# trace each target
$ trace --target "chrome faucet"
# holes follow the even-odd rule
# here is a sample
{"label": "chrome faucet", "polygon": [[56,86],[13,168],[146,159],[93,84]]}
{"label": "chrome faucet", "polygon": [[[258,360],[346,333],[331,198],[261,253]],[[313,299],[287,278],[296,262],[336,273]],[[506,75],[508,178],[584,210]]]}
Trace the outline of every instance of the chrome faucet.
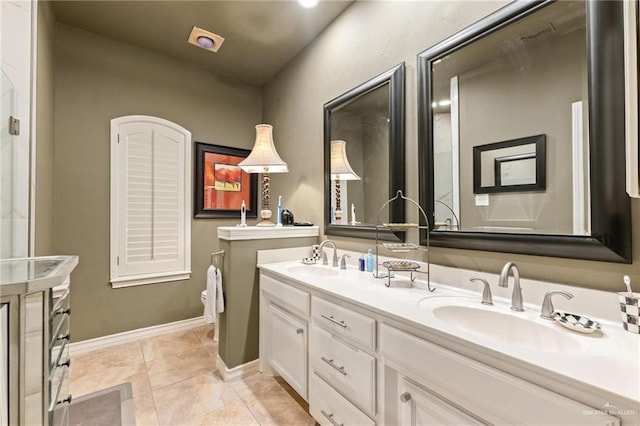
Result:
{"label": "chrome faucet", "polygon": [[341,256],[340,265],[340,269],[347,269],[346,262],[346,258],[350,258],[352,257],[348,254],[344,254]]}
{"label": "chrome faucet", "polygon": [[328,265],[327,257],[323,250],[323,249],[326,244],[330,244],[332,245],[334,249],[332,262],[332,266],[334,267],[338,267],[337,247],[336,246],[334,242],[330,240],[325,240],[320,244],[319,249],[320,253],[322,253],[323,265]]}
{"label": "chrome faucet", "polygon": [[472,282],[479,281],[483,283],[484,284],[484,288],[482,296],[482,304],[487,305],[493,305],[492,298],[492,296],[490,288],[488,281],[482,278],[476,277],[470,278],[471,283]]}
{"label": "chrome faucet", "polygon": [[552,301],[552,295],[558,294],[563,296],[568,299],[574,298],[572,294],[564,291],[550,291],[545,294],[544,299],[542,304],[541,313],[540,317],[548,320],[553,320],[552,315],[554,311],[554,307]]}
{"label": "chrome faucet", "polygon": [[509,272],[513,270],[514,286],[512,296],[512,303],[511,310],[520,312],[524,311],[523,306],[523,301],[522,292],[520,284],[520,277],[518,268],[514,262],[509,262],[504,265],[500,274],[498,283],[499,287],[508,288],[508,280]]}

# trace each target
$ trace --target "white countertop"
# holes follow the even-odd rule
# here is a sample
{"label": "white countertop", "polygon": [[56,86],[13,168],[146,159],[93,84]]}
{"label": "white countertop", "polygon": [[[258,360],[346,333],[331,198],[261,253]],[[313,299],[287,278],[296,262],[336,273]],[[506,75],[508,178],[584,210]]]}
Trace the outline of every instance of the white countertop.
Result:
{"label": "white countertop", "polygon": [[217,227],[218,238],[224,240],[244,240],[267,239],[287,238],[306,237],[315,237],[319,236],[319,226],[248,226],[244,227],[236,226]]}
{"label": "white countertop", "polygon": [[[498,368],[504,367],[504,363],[548,378],[569,379],[567,383],[580,382],[624,399],[640,413],[640,335],[629,333],[622,328],[616,294],[612,293],[521,279],[525,304],[525,312],[511,312],[512,277],[508,289],[497,288],[497,275],[462,270],[431,265],[431,283],[437,290],[431,293],[422,288],[410,287],[408,279],[400,277],[392,280],[391,288],[385,287],[386,279],[375,279],[371,273],[361,272],[351,266],[360,254],[351,252],[350,267],[346,270],[317,265],[308,266],[309,270],[301,269],[301,261],[273,262],[275,256],[267,253],[259,257],[259,268],[264,272],[286,278],[325,294],[334,296],[422,330],[439,342],[451,342],[455,348],[469,348],[471,353],[478,354]],[[544,339],[536,340],[535,333],[517,336],[518,344],[508,343],[481,335],[441,320],[433,313],[436,308],[453,304],[508,315],[531,321],[541,332],[564,333],[559,340],[567,346],[562,351]],[[552,321],[539,318],[542,297],[549,289],[569,291],[575,296],[571,301],[560,297],[553,298],[557,310],[562,310],[586,316],[601,323],[603,329],[593,334],[582,334],[571,331]],[[469,276],[480,276],[489,280],[494,296],[494,306],[481,305],[482,285],[468,283]],[[313,275],[314,268],[329,268],[338,273],[333,276]],[[291,259],[291,248],[287,253],[287,258]],[[535,297],[536,304],[528,303]],[[456,281],[462,286],[453,286]]]}
{"label": "white countertop", "polygon": [[41,291],[61,285],[78,263],[78,256],[46,256],[40,257],[9,259],[0,260],[0,296],[6,296],[24,294]]}

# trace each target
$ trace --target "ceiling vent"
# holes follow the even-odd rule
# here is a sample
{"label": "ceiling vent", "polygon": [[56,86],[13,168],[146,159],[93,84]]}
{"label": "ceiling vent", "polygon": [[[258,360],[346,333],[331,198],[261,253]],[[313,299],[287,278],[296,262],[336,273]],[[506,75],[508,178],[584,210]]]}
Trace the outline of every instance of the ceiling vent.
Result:
{"label": "ceiling vent", "polygon": [[213,52],[217,52],[221,46],[224,41],[224,37],[200,28],[195,26],[194,26],[189,36],[188,41],[189,43],[202,48]]}

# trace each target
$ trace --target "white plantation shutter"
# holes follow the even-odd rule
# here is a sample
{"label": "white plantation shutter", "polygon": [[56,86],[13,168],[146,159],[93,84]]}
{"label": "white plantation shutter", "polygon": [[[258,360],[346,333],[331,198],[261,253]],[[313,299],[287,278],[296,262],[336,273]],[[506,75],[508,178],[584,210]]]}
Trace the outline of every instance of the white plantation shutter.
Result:
{"label": "white plantation shutter", "polygon": [[189,132],[173,123],[153,117],[129,116],[112,120],[112,237],[111,255],[112,259],[111,280],[114,287],[144,284],[189,278],[190,271],[190,154],[191,137]]}

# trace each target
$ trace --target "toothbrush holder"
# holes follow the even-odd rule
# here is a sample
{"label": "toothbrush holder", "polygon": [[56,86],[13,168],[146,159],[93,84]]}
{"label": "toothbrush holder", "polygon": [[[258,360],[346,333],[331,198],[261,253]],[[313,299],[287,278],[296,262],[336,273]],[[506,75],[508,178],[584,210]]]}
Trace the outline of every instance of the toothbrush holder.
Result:
{"label": "toothbrush holder", "polygon": [[622,292],[618,293],[620,305],[622,323],[625,330],[635,334],[640,334],[640,293],[635,293]]}

